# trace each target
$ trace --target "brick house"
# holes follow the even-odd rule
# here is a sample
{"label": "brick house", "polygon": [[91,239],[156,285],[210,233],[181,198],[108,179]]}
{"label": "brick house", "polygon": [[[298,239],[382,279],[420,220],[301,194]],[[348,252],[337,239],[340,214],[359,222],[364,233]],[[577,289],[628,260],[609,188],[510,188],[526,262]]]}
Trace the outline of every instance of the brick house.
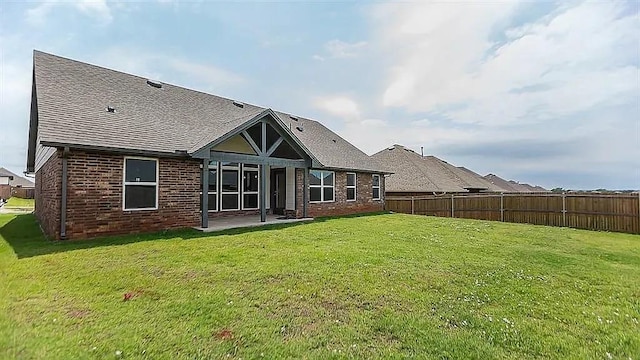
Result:
{"label": "brick house", "polygon": [[33,182],[14,173],[0,166],[0,201],[9,199],[10,197],[29,198],[33,198],[34,188],[34,184]]}
{"label": "brick house", "polygon": [[36,216],[45,234],[54,239],[79,239],[107,235],[135,233],[182,227],[206,228],[220,217],[254,215],[264,222],[268,214],[277,214],[283,218],[301,218],[381,211],[384,207],[384,172],[374,160],[335,133],[316,121],[48,54],[35,50],[34,58],[27,170],[35,173]]}

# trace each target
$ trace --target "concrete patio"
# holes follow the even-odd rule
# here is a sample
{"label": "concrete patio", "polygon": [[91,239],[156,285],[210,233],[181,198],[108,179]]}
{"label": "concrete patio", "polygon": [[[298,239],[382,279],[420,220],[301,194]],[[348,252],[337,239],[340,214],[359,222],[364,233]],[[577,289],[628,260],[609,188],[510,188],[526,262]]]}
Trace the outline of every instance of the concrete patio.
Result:
{"label": "concrete patio", "polygon": [[195,229],[205,232],[212,232],[240,228],[257,227],[269,225],[294,223],[303,222],[308,222],[313,220],[313,218],[286,219],[281,215],[274,215],[268,214],[265,222],[260,222],[260,215],[230,216],[232,217],[218,217],[209,219],[209,225],[207,228],[197,227]]}

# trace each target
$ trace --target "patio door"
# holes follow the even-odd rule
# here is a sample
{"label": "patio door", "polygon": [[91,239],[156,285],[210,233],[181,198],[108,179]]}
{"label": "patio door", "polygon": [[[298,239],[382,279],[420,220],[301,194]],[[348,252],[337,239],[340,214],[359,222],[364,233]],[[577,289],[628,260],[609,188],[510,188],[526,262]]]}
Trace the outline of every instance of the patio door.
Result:
{"label": "patio door", "polygon": [[286,205],[286,174],[284,168],[279,168],[271,170],[271,176],[272,210],[273,214],[284,214],[284,210]]}

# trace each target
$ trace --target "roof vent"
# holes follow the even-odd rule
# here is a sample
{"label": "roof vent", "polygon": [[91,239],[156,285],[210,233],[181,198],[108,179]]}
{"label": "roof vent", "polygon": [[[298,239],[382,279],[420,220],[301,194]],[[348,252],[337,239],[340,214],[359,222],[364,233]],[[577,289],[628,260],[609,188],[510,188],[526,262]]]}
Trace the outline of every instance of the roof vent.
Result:
{"label": "roof vent", "polygon": [[297,126],[296,125],[296,129],[301,132],[303,132],[304,128],[302,124],[301,124]]}
{"label": "roof vent", "polygon": [[335,144],[337,141],[336,139],[332,139],[332,140]]}
{"label": "roof vent", "polygon": [[299,120],[297,116],[291,115],[289,116],[292,120],[297,121]]}
{"label": "roof vent", "polygon": [[389,150],[393,150],[396,148],[393,146],[386,148]]}
{"label": "roof vent", "polygon": [[160,89],[161,87],[162,89],[162,83],[160,81],[149,79],[147,79],[146,82],[149,86]]}
{"label": "roof vent", "polygon": [[242,108],[244,107],[244,103],[234,100],[233,102],[233,106],[234,105],[238,107]]}
{"label": "roof vent", "polygon": [[107,106],[106,111],[110,113],[115,113],[115,108],[112,106]]}

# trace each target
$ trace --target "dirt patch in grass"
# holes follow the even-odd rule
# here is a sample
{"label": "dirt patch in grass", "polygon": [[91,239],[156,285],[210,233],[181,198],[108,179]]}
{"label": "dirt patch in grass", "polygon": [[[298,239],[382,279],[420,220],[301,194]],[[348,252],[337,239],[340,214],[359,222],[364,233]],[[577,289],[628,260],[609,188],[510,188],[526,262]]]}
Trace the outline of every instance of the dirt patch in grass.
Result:
{"label": "dirt patch in grass", "polygon": [[223,329],[215,333],[214,334],[214,338],[218,339],[219,340],[230,340],[234,339],[234,335],[232,331],[228,329]]}

